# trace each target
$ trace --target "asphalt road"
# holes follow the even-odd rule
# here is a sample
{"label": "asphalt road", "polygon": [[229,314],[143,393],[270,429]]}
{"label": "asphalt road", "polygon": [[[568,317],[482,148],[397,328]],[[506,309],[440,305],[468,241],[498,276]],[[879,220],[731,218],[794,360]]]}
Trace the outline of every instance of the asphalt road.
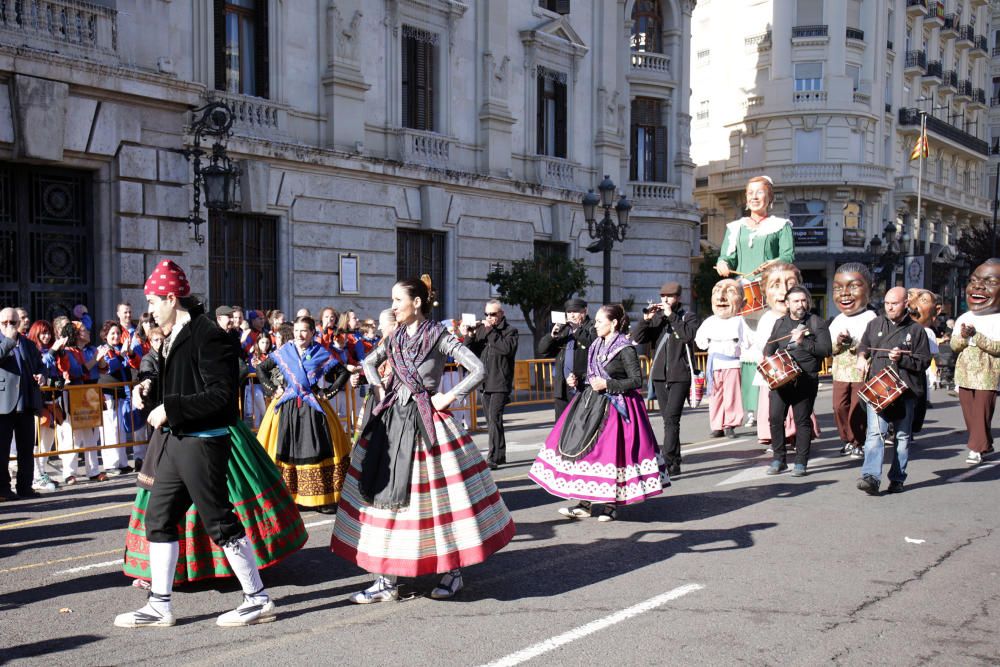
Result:
{"label": "asphalt road", "polygon": [[466,587],[454,601],[435,601],[426,596],[435,580],[410,581],[411,600],[360,607],[347,602],[348,594],[369,584],[369,576],[328,552],[331,516],[305,513],[311,539],[302,550],[262,575],[279,606],[279,622],[249,628],[219,629],[213,619],[240,601],[235,581],[217,581],[174,591],[175,628],[127,630],[112,627],[113,615],[142,606],[146,595],[118,570],[135,476],[62,490],[37,501],[0,504],[0,663],[50,665],[245,664],[483,665],[487,664],[626,665],[999,664],[1000,644],[994,623],[1000,616],[1000,513],[1000,458],[971,469],[964,462],[964,428],[956,398],[937,391],[925,430],[911,450],[910,476],[903,494],[873,498],[855,489],[861,462],[839,457],[828,384],[818,399],[823,436],[815,443],[809,477],[764,476],[768,457],[749,434],[735,440],[709,439],[705,407],[684,414],[684,472],[661,497],[620,511],[618,522],[569,521],[556,514],[563,502],[538,489],[524,474],[551,421],[550,409],[508,415],[509,459],[515,461],[494,474],[519,527],[515,541],[487,562],[465,570]]}

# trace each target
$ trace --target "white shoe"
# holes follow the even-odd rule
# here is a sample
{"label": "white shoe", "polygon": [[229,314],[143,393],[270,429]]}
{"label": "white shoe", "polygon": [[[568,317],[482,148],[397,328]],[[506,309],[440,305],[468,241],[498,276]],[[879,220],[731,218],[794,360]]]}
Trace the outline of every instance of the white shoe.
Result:
{"label": "white shoe", "polygon": [[982,456],[979,452],[975,452],[970,450],[966,458],[965,462],[970,465],[979,465],[982,461]]}
{"label": "white shoe", "polygon": [[563,507],[558,510],[560,514],[568,518],[580,519],[591,517],[591,509],[589,505],[584,505],[582,503],[572,507]]}
{"label": "white shoe", "polygon": [[43,473],[40,477],[34,480],[32,484],[32,489],[40,491],[55,491],[57,487],[56,483],[51,480],[47,474]]}
{"label": "white shoe", "polygon": [[617,516],[617,510],[612,506],[605,506],[604,510],[598,517],[598,522],[608,522],[616,520]]}
{"label": "white shoe", "polygon": [[386,601],[397,601],[399,596],[398,591],[398,587],[390,582],[387,578],[379,576],[373,585],[366,589],[353,594],[349,598],[352,603],[359,604],[367,604]]}
{"label": "white shoe", "polygon": [[234,610],[221,615],[217,620],[217,625],[221,627],[240,627],[276,621],[275,604],[268,596],[249,596],[244,594],[242,603]]}
{"label": "white shoe", "polygon": [[438,586],[431,591],[430,598],[437,600],[448,599],[452,597],[465,586],[460,570],[457,574],[450,572],[444,574]]}
{"label": "white shoe", "polygon": [[147,603],[147,605],[137,611],[121,614],[115,617],[114,625],[118,627],[128,628],[151,627],[169,627],[175,625],[175,619],[169,609],[165,612],[160,612]]}
{"label": "white shoe", "polygon": [[744,428],[753,428],[756,424],[755,414],[751,411],[752,412],[748,412],[746,421],[744,424]]}

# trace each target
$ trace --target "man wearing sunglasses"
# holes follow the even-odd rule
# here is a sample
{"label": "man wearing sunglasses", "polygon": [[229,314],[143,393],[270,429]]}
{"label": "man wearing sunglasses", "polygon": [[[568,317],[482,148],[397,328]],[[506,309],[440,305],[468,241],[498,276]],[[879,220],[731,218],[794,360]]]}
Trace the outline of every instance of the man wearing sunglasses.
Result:
{"label": "man wearing sunglasses", "polygon": [[42,406],[39,382],[43,369],[40,353],[34,343],[19,333],[20,318],[15,308],[3,308],[0,312],[0,452],[9,452],[12,438],[16,438],[17,466],[16,492],[11,487],[11,480],[8,473],[8,480],[0,490],[0,501],[36,497],[40,495],[31,488],[34,469],[32,453],[37,438],[35,416]]}
{"label": "man wearing sunglasses", "polygon": [[503,309],[499,301],[491,300],[486,303],[483,320],[472,330],[463,326],[461,331],[465,337],[465,343],[481,360],[485,366],[486,374],[480,394],[487,418],[489,441],[488,465],[494,470],[506,462],[506,445],[503,424],[503,411],[510,398],[514,374],[514,364],[518,343],[518,331],[506,321]]}
{"label": "man wearing sunglasses", "polygon": [[597,337],[593,321],[587,316],[588,303],[580,298],[571,298],[565,302],[566,324],[553,325],[551,332],[542,337],[538,345],[537,352],[540,357],[555,358],[553,370],[553,384],[555,419],[557,421],[574,395],[576,390],[567,383],[569,377],[585,378],[587,373],[587,364],[589,347]]}

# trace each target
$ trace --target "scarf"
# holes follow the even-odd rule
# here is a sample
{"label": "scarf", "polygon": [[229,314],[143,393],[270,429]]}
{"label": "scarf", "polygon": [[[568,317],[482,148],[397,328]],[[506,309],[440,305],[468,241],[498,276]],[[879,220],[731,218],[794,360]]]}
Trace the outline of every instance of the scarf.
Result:
{"label": "scarf", "polygon": [[418,368],[433,350],[445,329],[438,321],[424,320],[411,337],[407,332],[407,327],[399,326],[387,344],[388,359],[394,371],[384,398],[372,411],[373,415],[380,415],[395,403],[400,384],[405,385],[412,395],[418,409],[425,438],[429,447],[437,444],[433,419],[433,409],[429,394],[421,381]]}
{"label": "scarf", "polygon": [[[619,333],[608,343],[602,338],[591,345],[588,354],[588,378],[599,377],[606,381],[612,379],[606,370],[606,365],[623,349],[632,344],[623,334]],[[610,394],[606,392],[603,395],[623,418],[628,422],[628,414],[623,395],[618,394]]]}
{"label": "scarf", "polygon": [[311,389],[340,362],[316,341],[300,354],[294,343],[290,342],[285,344],[272,355],[283,376],[286,389],[277,403],[279,406],[295,397],[299,407],[304,401],[315,410],[323,412],[322,408]]}

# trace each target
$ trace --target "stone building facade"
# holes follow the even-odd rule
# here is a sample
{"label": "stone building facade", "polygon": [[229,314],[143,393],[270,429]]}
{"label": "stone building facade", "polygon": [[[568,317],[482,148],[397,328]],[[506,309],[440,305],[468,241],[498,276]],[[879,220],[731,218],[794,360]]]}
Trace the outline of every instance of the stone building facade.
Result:
{"label": "stone building facade", "polygon": [[[193,286],[215,305],[235,302],[249,307],[316,310],[327,304],[372,315],[387,305],[390,287],[400,274],[432,273],[439,288],[441,317],[479,311],[491,292],[484,278],[491,266],[549,251],[584,258],[596,283],[600,281],[600,256],[584,252],[590,241],[579,200],[608,173],[634,203],[627,241],[614,249],[613,297],[651,298],[664,279],[688,283],[690,257],[696,253],[698,214],[694,204],[688,106],[691,0],[323,0],[309,3],[284,0],[35,0],[0,4],[0,70],[11,95],[0,95],[0,234],[12,258],[0,280],[2,301],[25,303],[33,317],[50,316],[70,303],[86,302],[99,320],[122,298],[139,304],[143,280],[156,261],[171,256],[187,269]],[[191,147],[192,109],[223,100],[237,117],[227,151],[241,169],[238,210],[209,217],[201,246],[187,222],[192,200],[190,165],[179,150]],[[345,258],[357,260],[358,276],[339,274]],[[637,98],[645,105],[642,128],[632,121]]]}
{"label": "stone building facade", "polygon": [[[767,173],[776,183],[775,213],[793,219],[797,259],[824,315],[836,314],[830,298],[833,269],[844,261],[874,262],[870,240],[893,224],[898,241],[893,251],[922,263],[923,273],[901,259],[888,281],[911,282],[943,292],[950,303],[954,299],[956,243],[963,230],[989,216],[987,165],[988,108],[985,94],[990,66],[986,39],[992,12],[987,0],[765,0],[738,4],[713,0],[699,3],[693,19],[692,155],[697,165],[696,198],[704,211],[703,239],[718,248],[726,222],[741,216],[745,183],[752,175]],[[918,138],[921,112],[926,112],[930,152],[923,165],[921,210],[917,217],[918,162],[909,159]]]}

